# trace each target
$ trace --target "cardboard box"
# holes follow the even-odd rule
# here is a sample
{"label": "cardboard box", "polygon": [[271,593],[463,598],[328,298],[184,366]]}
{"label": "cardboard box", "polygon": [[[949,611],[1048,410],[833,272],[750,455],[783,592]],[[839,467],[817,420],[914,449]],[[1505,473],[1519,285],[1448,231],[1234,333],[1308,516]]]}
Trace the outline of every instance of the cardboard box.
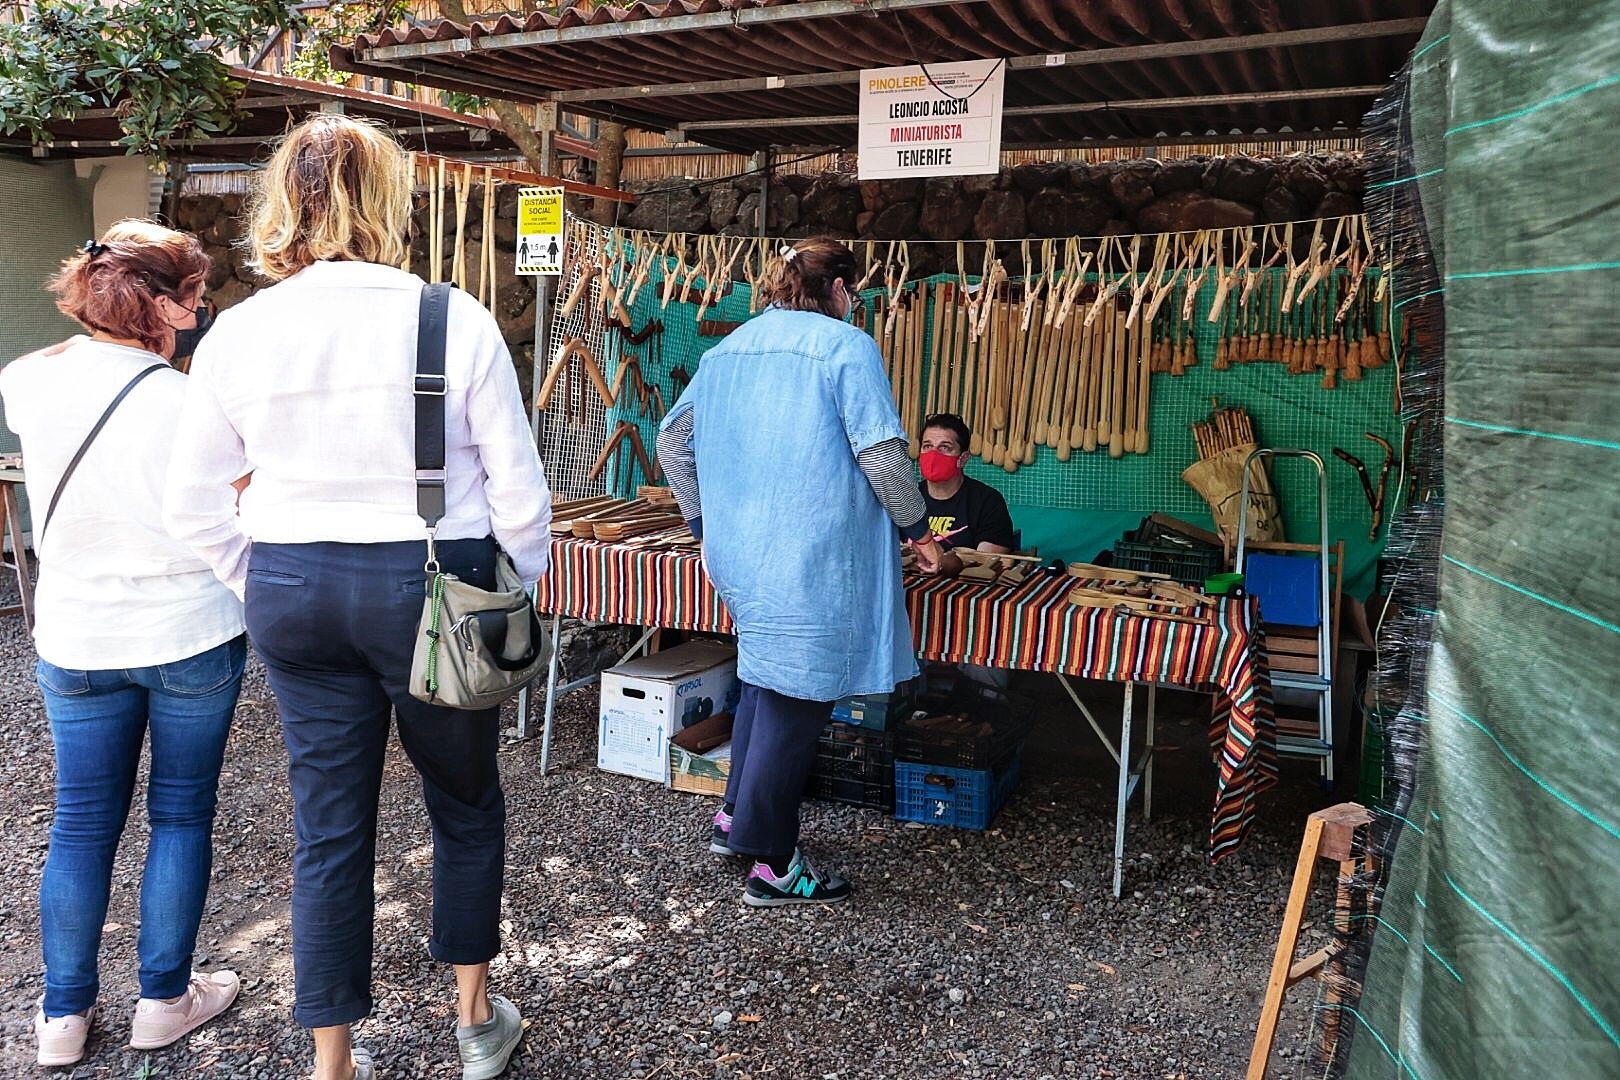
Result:
{"label": "cardboard box", "polygon": [[670,745],[670,786],[672,790],[724,797],[730,774],[732,745],[730,741],[703,754],[696,754],[683,749],[672,741]]}
{"label": "cardboard box", "polygon": [[599,715],[598,767],[602,769],[668,784],[670,775],[669,740],[680,730],[719,714],[733,712],[740,689],[736,675],[736,652],[734,646],[710,641],[693,641],[669,650],[623,664],[602,673]]}
{"label": "cardboard box", "polygon": [[731,739],[734,717],[728,711],[678,731],[671,739],[669,746],[670,772],[669,785],[673,790],[723,796],[731,769]]}

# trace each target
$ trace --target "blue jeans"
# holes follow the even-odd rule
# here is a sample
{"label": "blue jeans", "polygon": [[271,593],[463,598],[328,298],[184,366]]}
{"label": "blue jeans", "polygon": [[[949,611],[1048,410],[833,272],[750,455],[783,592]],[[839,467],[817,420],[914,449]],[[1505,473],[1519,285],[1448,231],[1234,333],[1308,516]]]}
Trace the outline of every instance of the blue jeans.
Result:
{"label": "blue jeans", "polygon": [[174,998],[185,992],[211,871],[211,834],[223,753],[246,662],[245,638],[240,637],[187,659],[153,667],[119,670],[72,670],[39,660],[35,674],[44,696],[56,757],[56,809],[40,891],[46,986],[43,1007],[48,1018],[81,1012],[95,1004],[99,987],[97,957],[108,905],[114,857],[131,803],[143,741],[150,729],[151,761],[147,803],[150,837],[140,896],[139,979],[143,998]]}

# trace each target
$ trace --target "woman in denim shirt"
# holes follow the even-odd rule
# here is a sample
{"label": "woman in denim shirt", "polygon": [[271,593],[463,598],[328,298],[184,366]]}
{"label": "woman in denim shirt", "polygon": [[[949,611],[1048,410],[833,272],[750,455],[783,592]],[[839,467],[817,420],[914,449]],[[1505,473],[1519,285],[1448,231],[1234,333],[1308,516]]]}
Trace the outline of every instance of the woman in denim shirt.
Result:
{"label": "woman in denim shirt", "polygon": [[816,872],[798,850],[799,804],[820,737],[836,700],[853,694],[887,693],[917,673],[902,587],[897,532],[918,545],[922,569],[936,570],[941,554],[927,530],[925,509],[879,352],[871,337],[845,322],[855,304],[856,261],[848,248],[834,240],[811,239],[783,249],[762,294],[769,308],[709,352],[659,433],[658,454],[693,533],[703,540],[706,567],[737,628],[742,695],[735,716],[729,789],[711,832],[710,850],[753,860],[743,900],[756,907],[839,902],[851,895],[849,881]]}

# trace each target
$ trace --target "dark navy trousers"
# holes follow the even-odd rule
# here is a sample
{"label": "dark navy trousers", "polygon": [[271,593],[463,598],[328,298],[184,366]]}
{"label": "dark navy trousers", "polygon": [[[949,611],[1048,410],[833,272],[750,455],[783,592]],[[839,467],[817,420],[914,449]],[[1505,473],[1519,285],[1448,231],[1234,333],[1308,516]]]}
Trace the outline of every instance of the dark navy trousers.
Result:
{"label": "dark navy trousers", "polygon": [[[380,544],[254,544],[246,589],[246,620],[251,641],[265,664],[283,723],[295,817],[292,929],[296,1022],[309,1028],[351,1024],[371,1012],[376,822],[391,713],[396,717],[401,746],[420,775],[433,840],[431,956],[450,964],[479,964],[499,952],[499,922],[505,846],[505,803],[497,769],[498,710],[461,711],[419,702],[408,693],[413,644],[424,593],[425,541]],[[483,588],[494,587],[495,542],[487,539],[439,541],[438,552],[443,569]]]}
{"label": "dark navy trousers", "polygon": [[821,733],[829,723],[834,702],[815,702],[793,698],[744,682],[736,711],[732,739],[732,767],[727,786],[726,803],[733,806],[733,821],[728,843],[733,851],[769,860],[788,857],[798,847],[800,805],[814,761]]}

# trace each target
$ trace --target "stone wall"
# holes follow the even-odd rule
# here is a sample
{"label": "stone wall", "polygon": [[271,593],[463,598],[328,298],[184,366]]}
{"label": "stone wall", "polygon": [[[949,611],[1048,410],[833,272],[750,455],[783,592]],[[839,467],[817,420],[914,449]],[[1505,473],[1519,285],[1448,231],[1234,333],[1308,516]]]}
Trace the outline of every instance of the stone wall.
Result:
{"label": "stone wall", "polygon": [[[186,196],[180,205],[179,226],[201,238],[213,264],[207,284],[209,297],[222,310],[235,305],[268,284],[246,265],[246,253],[238,243],[244,232],[244,196],[234,194]],[[526,353],[534,341],[534,279],[517,277],[514,273],[518,187],[508,184],[496,190],[495,267],[493,310],[520,369],[527,367]],[[466,278],[460,285],[476,293],[484,242],[481,186],[471,191],[464,235]],[[431,221],[424,198],[413,215],[412,271],[428,277],[428,239]],[[443,278],[451,275],[453,267],[456,214],[453,196],[446,209]],[[587,207],[583,205],[570,207],[580,213]]]}

